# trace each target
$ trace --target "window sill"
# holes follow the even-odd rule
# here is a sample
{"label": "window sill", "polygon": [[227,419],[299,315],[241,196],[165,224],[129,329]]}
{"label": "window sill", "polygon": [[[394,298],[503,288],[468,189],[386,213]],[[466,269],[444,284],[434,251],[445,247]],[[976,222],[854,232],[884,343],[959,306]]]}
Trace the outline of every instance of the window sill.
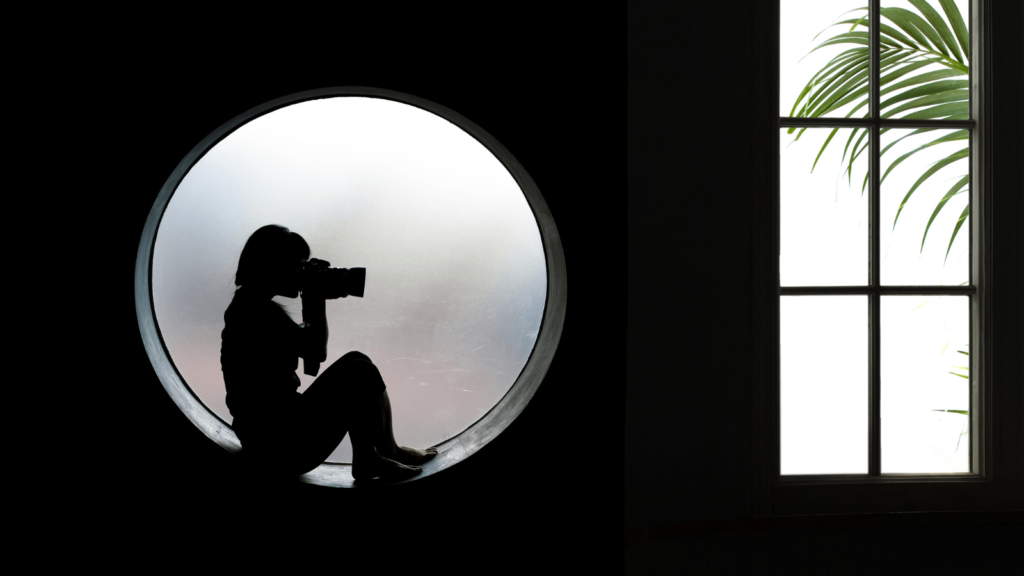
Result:
{"label": "window sill", "polygon": [[1024,484],[1017,482],[994,482],[973,474],[924,477],[917,475],[907,475],[903,478],[839,479],[816,483],[798,482],[779,483],[772,487],[772,516],[810,515],[815,514],[851,514],[932,511],[958,511],[992,509],[1024,510]]}
{"label": "window sill", "polygon": [[991,482],[976,473],[947,473],[945,474],[887,474],[880,476],[858,475],[800,476],[783,476],[776,480],[775,486],[801,486],[830,484],[828,485],[842,484],[849,485],[903,483],[918,483],[983,482]]}
{"label": "window sill", "polygon": [[675,537],[703,537],[712,533],[779,532],[817,530],[882,529],[887,528],[910,529],[923,527],[1019,525],[1024,517],[1024,511],[986,510],[956,511],[942,511],[813,515],[797,515],[755,518],[718,519],[694,522],[660,525],[625,531],[625,543],[629,543]]}

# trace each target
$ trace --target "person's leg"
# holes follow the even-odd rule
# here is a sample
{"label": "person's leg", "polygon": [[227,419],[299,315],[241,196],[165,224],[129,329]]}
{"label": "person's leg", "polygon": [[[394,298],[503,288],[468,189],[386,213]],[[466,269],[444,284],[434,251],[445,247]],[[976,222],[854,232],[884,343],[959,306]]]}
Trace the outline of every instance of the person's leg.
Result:
{"label": "person's leg", "polygon": [[437,452],[436,448],[428,448],[423,450],[397,445],[394,437],[390,399],[385,389],[380,398],[380,404],[383,417],[383,433],[377,448],[378,454],[404,464],[413,465],[421,464],[436,456]]}
{"label": "person's leg", "polygon": [[393,434],[390,430],[390,420],[385,424],[385,417],[390,418],[390,409],[385,416],[381,398],[386,389],[378,370],[365,355],[350,352],[334,363],[318,377],[304,394],[313,411],[318,413],[316,419],[328,426],[344,421],[353,446],[353,476],[357,479],[367,479],[375,477],[386,479],[395,479],[419,473],[421,469],[417,466],[409,466],[388,457]]}

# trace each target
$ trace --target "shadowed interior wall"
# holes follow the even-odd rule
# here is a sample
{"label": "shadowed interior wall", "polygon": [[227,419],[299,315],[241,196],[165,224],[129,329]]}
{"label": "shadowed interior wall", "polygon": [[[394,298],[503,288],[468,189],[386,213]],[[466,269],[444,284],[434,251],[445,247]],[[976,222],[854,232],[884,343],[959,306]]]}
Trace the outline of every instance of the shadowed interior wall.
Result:
{"label": "shadowed interior wall", "polygon": [[[769,214],[753,211],[756,194],[771,194],[771,183],[759,182],[754,173],[763,152],[756,114],[775,87],[758,81],[760,55],[774,47],[756,45],[757,29],[772,23],[758,16],[770,2],[751,1],[726,3],[632,2],[628,8],[627,140],[628,144],[628,305],[624,529],[628,531],[662,525],[697,523],[707,519],[758,516],[754,498],[759,461],[751,442],[755,436],[753,394],[758,375],[752,361],[767,343],[753,341],[754,231]],[[1003,49],[994,56],[1001,64],[992,107],[1000,116],[994,130],[993,162],[999,169],[1000,204],[993,217],[1004,241],[996,247],[999,278],[1010,287],[998,301],[997,326],[1003,342],[1020,342],[1021,310],[1017,278],[1024,267],[1020,254],[1020,182],[1021,85],[1020,2],[993,2],[1001,16],[994,16]],[[1024,434],[1011,414],[1022,412],[1020,351],[1004,349],[998,377],[1008,384],[994,406],[1001,423],[1005,464],[1020,463]],[[859,498],[870,509],[870,498]]]}
{"label": "shadowed interior wall", "polygon": [[748,66],[754,48],[749,41],[751,4],[646,2],[630,4],[628,99],[628,239],[629,243],[625,487],[626,529],[685,518],[744,515],[748,510],[751,353],[752,215],[750,203],[755,186],[750,158],[753,153],[750,99],[757,97]]}

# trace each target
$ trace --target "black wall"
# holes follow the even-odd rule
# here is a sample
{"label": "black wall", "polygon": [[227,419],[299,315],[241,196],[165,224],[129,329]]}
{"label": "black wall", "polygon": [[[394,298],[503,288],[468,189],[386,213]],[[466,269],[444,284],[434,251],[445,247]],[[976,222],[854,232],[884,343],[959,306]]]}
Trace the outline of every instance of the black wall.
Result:
{"label": "black wall", "polygon": [[755,83],[752,2],[712,3],[636,2],[629,7],[628,140],[628,234],[629,252],[628,379],[626,407],[626,529],[699,518],[749,515],[751,471],[752,285],[753,220],[752,202],[754,190],[770,190],[756,184],[754,170],[755,100],[766,96]]}
{"label": "black wall", "polygon": [[[61,394],[66,410],[46,419],[42,469],[61,502],[43,522],[44,531],[83,543],[69,559],[126,559],[144,549],[153,561],[198,564],[200,555],[236,562],[245,548],[275,557],[306,549],[314,558],[351,564],[368,551],[408,569],[513,571],[551,569],[588,574],[622,570],[622,528],[752,515],[753,470],[752,431],[752,227],[762,215],[749,209],[758,184],[748,163],[728,159],[726,151],[755,157],[752,103],[764,96],[749,63],[764,48],[753,41],[755,2],[653,2],[580,6],[578,13],[548,2],[477,8],[469,16],[446,7],[415,14],[388,7],[376,16],[278,7],[274,12],[218,14],[169,7],[147,16],[107,13],[71,14],[60,35],[49,29],[42,39],[61,54],[36,61],[17,99],[32,101],[47,119],[29,154],[64,159],[39,163],[37,174],[47,185],[29,190],[47,211],[34,220],[17,213],[30,229],[57,221],[66,231],[59,248],[74,255],[59,263],[62,280],[49,286],[57,321],[72,326],[70,337],[45,324],[47,348],[33,367],[49,377],[37,395]],[[568,271],[568,309],[562,342],[546,380],[519,420],[483,450],[443,473],[385,491],[333,490],[303,485],[256,490],[237,485],[227,455],[193,427],[162,390],[143,349],[134,312],[134,266],[141,230],[157,192],[182,157],[213,129],[252,106],[300,90],[341,85],[374,86],[413,94],[454,109],[500,140],[532,175],[550,206],[561,234]],[[665,570],[686,564],[670,549]],[[17,53],[22,66],[38,42]]]}
{"label": "black wall", "polygon": [[[772,194],[771,184],[757,179],[756,168],[764,153],[762,130],[771,128],[772,109],[762,112],[774,86],[757,81],[764,52],[778,48],[758,44],[758,28],[771,25],[767,1],[682,2],[648,0],[629,3],[627,33],[628,205],[629,283],[628,291],[624,522],[631,543],[626,545],[626,573],[757,573],[772,565],[809,569],[808,573],[860,573],[900,567],[911,569],[992,566],[993,559],[1012,560],[1013,551],[995,541],[1020,542],[1020,514],[969,517],[918,516],[916,527],[822,529],[823,523],[808,522],[804,528],[770,533],[785,522],[741,522],[759,515],[755,500],[758,464],[754,443],[754,360],[764,343],[754,340],[754,255],[758,222],[773,216],[752,209],[758,194]],[[1021,120],[1021,32],[1024,28],[1020,2],[996,0],[996,95],[992,107],[1000,113],[991,156],[999,171],[1000,196],[996,222],[1011,240],[997,246],[1000,280],[1012,287],[1024,266],[1019,235],[1012,233],[1022,219],[1020,155]],[[1013,290],[997,295],[998,342],[1020,342],[1021,306]],[[1003,416],[1021,408],[1020,387],[1024,370],[1013,366],[1021,351],[1004,349],[1002,367],[1006,393],[994,412]],[[946,535],[958,542],[950,554],[927,555]],[[1007,464],[1015,458],[1009,438],[1004,448]],[[879,564],[882,557],[899,558],[897,563]]]}
{"label": "black wall", "polygon": [[[86,195],[66,194],[68,238],[79,249],[67,272],[82,280],[76,312],[82,344],[69,351],[82,368],[67,388],[71,411],[57,450],[67,469],[65,495],[82,543],[100,541],[95,522],[122,546],[170,546],[181,559],[200,551],[233,559],[246,546],[263,554],[305,549],[316,559],[347,563],[370,551],[385,552],[385,560],[413,568],[470,569],[485,561],[500,572],[546,558],[555,569],[597,570],[621,559],[621,481],[626,294],[624,25],[622,8],[592,5],[579,15],[537,3],[504,13],[481,12],[466,22],[455,13],[354,15],[305,12],[293,20],[288,11],[263,15],[258,26],[240,15],[215,21],[189,14],[175,26],[104,27],[71,52],[65,92],[75,93],[77,109],[61,117],[62,144],[71,158],[68,178]],[[520,417],[499,437],[463,463],[423,480],[389,488],[341,490],[299,484],[256,488],[238,483],[229,455],[201,434],[170,400],[153,371],[139,335],[133,292],[135,262],[142,229],[157,193],[177,164],[201,139],[232,117],[268,100],[307,89],[346,85],[378,87],[420,96],[459,112],[498,139],[531,174],[549,205],[561,235],[568,276],[568,308],[561,343],[544,383]]]}

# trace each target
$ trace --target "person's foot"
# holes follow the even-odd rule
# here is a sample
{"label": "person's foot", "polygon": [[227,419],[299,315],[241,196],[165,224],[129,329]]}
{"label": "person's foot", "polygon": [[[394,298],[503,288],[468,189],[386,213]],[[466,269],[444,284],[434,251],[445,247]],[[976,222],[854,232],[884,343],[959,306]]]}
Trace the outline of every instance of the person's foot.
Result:
{"label": "person's foot", "polygon": [[428,461],[437,455],[437,449],[432,447],[423,450],[401,446],[397,446],[396,450],[389,454],[383,456],[402,464],[411,465],[417,465]]}
{"label": "person's foot", "polygon": [[381,481],[394,481],[408,478],[418,474],[423,470],[418,466],[407,465],[375,454],[370,459],[353,464],[352,473],[355,481],[366,481],[374,479]]}

